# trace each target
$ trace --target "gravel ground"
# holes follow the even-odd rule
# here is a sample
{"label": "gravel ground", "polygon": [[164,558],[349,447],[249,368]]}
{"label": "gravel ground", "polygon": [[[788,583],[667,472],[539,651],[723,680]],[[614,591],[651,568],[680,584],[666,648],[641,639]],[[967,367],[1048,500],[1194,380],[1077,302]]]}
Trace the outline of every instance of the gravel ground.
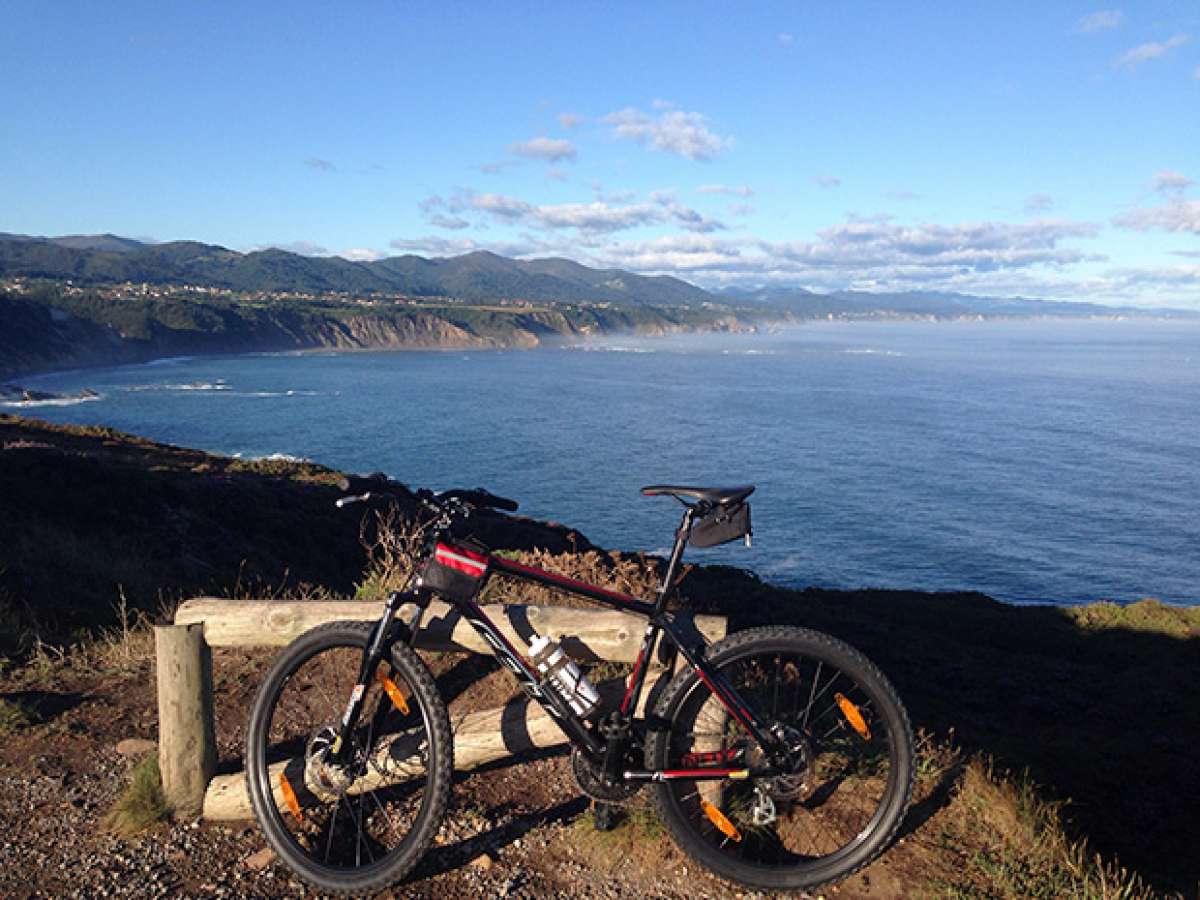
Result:
{"label": "gravel ground", "polygon": [[[19,671],[0,678],[0,697],[32,711],[33,723],[16,729],[0,742],[0,896],[7,898],[320,897],[272,856],[254,823],[161,822],[135,837],[119,837],[103,821],[122,791],[137,758],[119,755],[116,744],[127,738],[153,739],[155,731],[153,673],[148,659],[109,672],[71,660],[39,672]],[[406,882],[379,896],[446,898],[472,897],[689,898],[749,897],[697,867],[656,830],[632,824],[607,835],[592,830],[588,805],[575,786],[566,756],[558,755],[472,774],[457,781],[446,821],[434,847]],[[218,744],[224,770],[237,766],[241,740],[239,728],[263,660],[225,655],[215,659]],[[509,688],[495,684],[502,673],[486,675],[470,693],[488,706]]]}

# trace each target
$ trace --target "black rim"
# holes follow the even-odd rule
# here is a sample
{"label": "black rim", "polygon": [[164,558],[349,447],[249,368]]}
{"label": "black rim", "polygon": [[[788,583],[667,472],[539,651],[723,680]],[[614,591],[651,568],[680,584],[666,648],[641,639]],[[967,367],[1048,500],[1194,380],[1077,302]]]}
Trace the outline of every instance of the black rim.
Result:
{"label": "black rim", "polygon": [[[677,781],[669,785],[671,800],[706,846],[730,861],[761,868],[817,867],[840,862],[876,834],[900,775],[893,759],[895,741],[881,708],[881,700],[838,664],[789,649],[753,651],[719,665],[721,673],[768,726],[781,723],[797,751],[798,771],[784,779],[731,779],[707,782]],[[764,762],[757,744],[701,683],[682,702],[672,722],[667,766],[684,768],[695,755],[721,753],[734,764]]]}

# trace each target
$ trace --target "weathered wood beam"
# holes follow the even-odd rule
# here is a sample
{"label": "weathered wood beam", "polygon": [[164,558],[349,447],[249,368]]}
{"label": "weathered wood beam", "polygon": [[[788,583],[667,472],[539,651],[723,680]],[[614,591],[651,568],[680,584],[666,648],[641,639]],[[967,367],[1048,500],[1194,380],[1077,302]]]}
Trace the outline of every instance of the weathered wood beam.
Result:
{"label": "weathered wood beam", "polygon": [[[176,612],[175,624],[203,623],[205,638],[210,646],[284,646],[312,627],[331,621],[371,621],[381,615],[381,604],[352,601],[309,602],[242,601],[216,598],[203,598],[186,601]],[[482,608],[504,635],[518,647],[526,646],[537,633],[560,641],[568,655],[585,662],[604,660],[633,663],[640,648],[646,626],[644,617],[618,610],[507,604],[492,604]],[[451,605],[435,600],[427,610],[417,640],[417,647],[433,651],[491,653],[491,649]],[[687,618],[701,635],[714,642],[725,635],[725,617],[703,615]],[[400,615],[407,620],[413,610],[404,606]]]}
{"label": "weathered wood beam", "polygon": [[[451,727],[454,737],[454,769],[468,771],[493,762],[534,750],[565,745],[567,738],[552,718],[537,704],[522,696],[501,707],[469,713],[451,713]],[[416,757],[394,748],[412,740],[410,735],[402,733],[376,752],[379,765],[374,765],[347,790],[356,794],[402,781],[423,771]],[[206,820],[220,821],[251,818],[252,814],[244,772],[213,777],[204,798],[203,815]],[[290,759],[270,766],[270,779],[278,808],[285,809],[278,778],[279,771],[285,771],[292,786],[305,799],[300,788],[305,784],[303,759]],[[607,699],[619,698],[624,689],[624,681],[615,678],[598,686]]]}

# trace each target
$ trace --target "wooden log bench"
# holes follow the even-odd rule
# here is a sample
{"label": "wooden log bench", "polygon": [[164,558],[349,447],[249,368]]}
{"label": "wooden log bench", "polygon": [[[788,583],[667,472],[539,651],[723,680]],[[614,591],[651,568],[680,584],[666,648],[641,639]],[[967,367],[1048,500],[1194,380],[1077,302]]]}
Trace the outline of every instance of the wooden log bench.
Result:
{"label": "wooden log bench", "polygon": [[[165,797],[178,817],[202,817],[209,820],[234,820],[252,817],[244,773],[217,776],[213,716],[211,647],[282,647],[314,626],[335,621],[373,621],[382,613],[379,602],[276,602],[200,598],[183,603],[176,612],[174,624],[156,627],[157,681],[159,716],[159,757]],[[609,609],[497,604],[483,607],[498,629],[517,647],[527,646],[537,633],[559,641],[569,656],[583,663],[605,662],[634,663],[647,626],[644,617]],[[541,707],[522,696],[498,708],[451,716],[455,769],[464,771],[534,750],[567,744],[567,738]],[[419,650],[491,654],[491,649],[450,605],[435,601],[428,609],[414,643]],[[719,640],[726,633],[726,619],[718,616],[694,616],[685,620],[709,641]],[[657,647],[642,702],[651,696],[651,685],[666,683],[665,652]],[[607,695],[624,688],[621,680],[597,686]],[[407,620],[412,610],[402,607],[400,615]]]}

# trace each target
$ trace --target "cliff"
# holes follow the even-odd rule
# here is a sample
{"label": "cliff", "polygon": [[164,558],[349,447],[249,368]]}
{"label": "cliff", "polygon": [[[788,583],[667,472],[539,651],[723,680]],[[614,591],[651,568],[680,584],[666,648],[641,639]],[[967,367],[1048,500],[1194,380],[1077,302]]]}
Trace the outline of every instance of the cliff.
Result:
{"label": "cliff", "polygon": [[523,349],[618,332],[657,335],[688,330],[732,330],[748,326],[743,316],[726,309],[658,308],[646,306],[616,307],[564,304],[496,306],[392,300],[354,301],[348,299],[243,295],[213,295],[194,289],[140,293],[121,288],[83,289],[63,284],[42,284],[21,293],[0,291],[0,380],[46,370],[142,362],[167,356],[326,349],[342,350]]}

